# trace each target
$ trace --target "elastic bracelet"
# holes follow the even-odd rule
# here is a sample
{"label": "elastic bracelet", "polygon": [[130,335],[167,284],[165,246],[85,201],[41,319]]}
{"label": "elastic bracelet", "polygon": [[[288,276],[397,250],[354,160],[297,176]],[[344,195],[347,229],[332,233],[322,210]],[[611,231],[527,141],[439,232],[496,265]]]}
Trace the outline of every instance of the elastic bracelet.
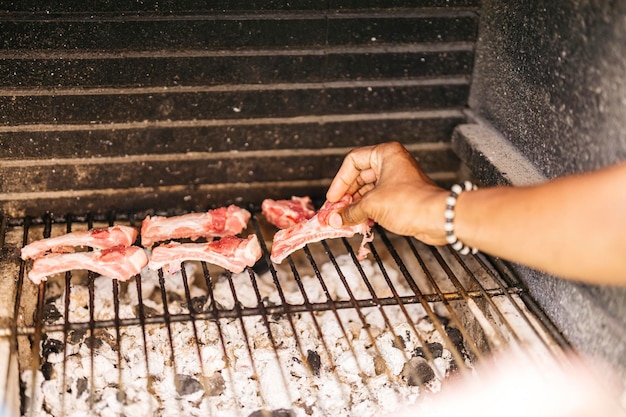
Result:
{"label": "elastic bracelet", "polygon": [[450,194],[446,200],[446,209],[444,214],[445,220],[444,228],[446,232],[446,240],[452,247],[454,249],[463,255],[470,253],[474,254],[479,251],[475,248],[470,248],[458,240],[454,232],[454,225],[453,221],[455,217],[455,208],[458,196],[464,191],[472,191],[478,188],[469,181],[466,181],[462,184],[456,184],[452,186]]}

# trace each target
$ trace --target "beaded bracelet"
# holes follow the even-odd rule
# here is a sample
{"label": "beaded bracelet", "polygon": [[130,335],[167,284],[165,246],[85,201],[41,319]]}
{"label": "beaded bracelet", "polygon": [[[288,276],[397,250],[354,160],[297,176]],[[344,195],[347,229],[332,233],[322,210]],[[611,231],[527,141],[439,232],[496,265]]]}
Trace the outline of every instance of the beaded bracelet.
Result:
{"label": "beaded bracelet", "polygon": [[464,191],[472,191],[478,188],[469,181],[466,181],[462,184],[456,184],[452,186],[450,194],[446,200],[446,209],[444,214],[445,220],[444,228],[446,232],[446,240],[452,247],[454,249],[463,255],[470,253],[475,254],[478,250],[475,248],[470,248],[458,240],[454,232],[454,225],[453,221],[455,216],[455,208],[458,196]]}

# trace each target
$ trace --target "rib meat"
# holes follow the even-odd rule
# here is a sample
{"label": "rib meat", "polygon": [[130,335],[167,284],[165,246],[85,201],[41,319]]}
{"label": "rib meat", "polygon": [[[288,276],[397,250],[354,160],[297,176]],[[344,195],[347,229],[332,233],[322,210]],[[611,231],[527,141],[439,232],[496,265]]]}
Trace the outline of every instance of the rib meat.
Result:
{"label": "rib meat", "polygon": [[361,260],[365,259],[369,251],[365,246],[366,242],[370,242],[374,239],[371,230],[372,222],[368,221],[354,226],[350,226],[337,229],[329,225],[328,221],[330,214],[352,202],[352,196],[346,195],[339,201],[335,203],[326,202],[320,209],[315,216],[308,220],[303,221],[289,228],[278,231],[274,236],[271,254],[271,260],[275,263],[280,263],[289,255],[309,243],[316,242],[330,238],[351,237],[358,233],[364,235],[357,257]]}
{"label": "rib meat", "polygon": [[143,267],[147,265],[148,258],[143,248],[135,246],[119,246],[99,251],[58,254],[54,253],[36,259],[28,275],[29,279],[36,284],[46,280],[48,276],[72,270],[87,270],[122,281],[126,281],[140,272]]}
{"label": "rib meat", "polygon": [[251,216],[250,212],[234,205],[226,207],[222,207],[202,213],[192,213],[174,217],[148,216],[143,220],[141,232],[142,243],[143,247],[150,247],[156,242],[180,238],[188,238],[195,240],[201,237],[209,238],[240,234],[246,227]]}
{"label": "rib meat", "polygon": [[256,235],[251,235],[245,239],[232,236],[226,236],[218,240],[206,243],[182,243],[174,242],[153,248],[150,261],[148,265],[150,269],[157,270],[167,265],[170,274],[180,269],[181,262],[190,260],[203,261],[220,266],[234,273],[242,272],[246,266],[253,266],[263,254]]}
{"label": "rib meat", "polygon": [[301,197],[292,196],[290,200],[279,200],[265,199],[262,203],[262,212],[267,220],[272,224],[279,228],[284,229],[288,228],[304,220],[308,220],[316,214],[311,200],[309,196]]}
{"label": "rib meat", "polygon": [[49,252],[73,252],[73,247],[90,247],[96,249],[106,249],[118,246],[130,246],[135,240],[138,233],[136,229],[128,226],[114,226],[104,229],[96,229],[88,231],[78,231],[65,234],[57,237],[42,239],[31,243],[25,246],[21,250],[21,258],[25,260],[38,258]]}

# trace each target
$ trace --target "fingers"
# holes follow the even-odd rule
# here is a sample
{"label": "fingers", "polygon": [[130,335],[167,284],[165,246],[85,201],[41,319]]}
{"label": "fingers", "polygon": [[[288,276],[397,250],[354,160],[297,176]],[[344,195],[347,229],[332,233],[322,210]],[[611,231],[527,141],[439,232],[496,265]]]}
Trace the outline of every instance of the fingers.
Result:
{"label": "fingers", "polygon": [[363,184],[376,182],[377,174],[372,165],[372,161],[376,146],[367,146],[369,147],[358,148],[351,151],[346,157],[330,185],[326,195],[327,200],[333,202],[337,201],[346,194],[354,194]]}
{"label": "fingers", "polygon": [[332,227],[337,228],[359,224],[368,220],[369,216],[365,209],[365,203],[364,205],[361,199],[359,202],[353,203],[334,213],[329,218],[329,223]]}

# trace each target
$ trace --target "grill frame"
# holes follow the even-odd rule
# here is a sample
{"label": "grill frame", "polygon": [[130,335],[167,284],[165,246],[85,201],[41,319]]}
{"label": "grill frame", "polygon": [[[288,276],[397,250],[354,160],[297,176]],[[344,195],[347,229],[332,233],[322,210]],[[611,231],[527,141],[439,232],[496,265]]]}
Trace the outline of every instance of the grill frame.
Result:
{"label": "grill frame", "polygon": [[[94,320],[94,282],[95,274],[87,273],[89,293],[89,318],[88,322],[45,324],[46,284],[42,283],[36,291],[37,301],[34,324],[27,325],[18,321],[2,329],[2,336],[11,336],[16,346],[13,352],[22,351],[28,344],[32,360],[20,359],[20,374],[27,368],[38,369],[43,363],[41,342],[49,335],[62,333],[64,350],[63,377],[65,382],[65,366],[68,338],[72,331],[86,331],[92,347],[99,330],[115,334],[113,343],[121,347],[120,338],[124,329],[140,326],[144,341],[144,353],[148,370],[148,337],[145,330],[155,325],[166,329],[170,346],[170,360],[176,370],[176,357],[171,327],[181,323],[192,325],[197,354],[201,357],[197,323],[209,321],[217,325],[224,355],[229,356],[219,322],[235,319],[244,330],[246,320],[253,318],[261,320],[268,331],[269,341],[278,360],[278,343],[272,335],[270,317],[286,319],[299,347],[302,364],[308,364],[308,357],[299,341],[294,323],[295,317],[304,314],[314,317],[318,314],[332,311],[337,322],[341,324],[340,312],[355,311],[361,321],[361,326],[369,331],[369,324],[362,311],[377,309],[387,327],[392,326],[385,312],[391,308],[399,307],[423,347],[424,357],[439,378],[444,379],[434,364],[435,356],[413,322],[406,306],[421,305],[442,338],[445,349],[449,349],[462,374],[468,370],[465,360],[479,363],[486,354],[485,345],[496,351],[523,343],[517,333],[519,324],[510,324],[493,302],[494,298],[503,297],[516,308],[518,314],[535,334],[535,342],[551,355],[562,358],[569,345],[529,296],[520,281],[511,274],[506,264],[480,254],[471,256],[471,268],[465,259],[449,248],[428,247],[410,238],[391,235],[376,225],[374,242],[369,245],[372,255],[392,293],[390,297],[378,297],[368,277],[358,263],[350,241],[342,237],[342,245],[322,241],[312,252],[308,245],[302,251],[322,286],[325,278],[318,265],[320,257],[325,255],[333,265],[349,295],[349,300],[329,299],[325,302],[309,302],[302,281],[302,265],[289,256],[287,268],[303,294],[304,301],[300,305],[287,302],[279,278],[280,268],[270,263],[269,272],[282,303],[278,305],[266,305],[260,295],[254,272],[250,267],[246,270],[259,302],[256,307],[241,306],[237,299],[237,292],[231,273],[225,274],[236,304],[230,309],[218,308],[216,303],[210,303],[208,311],[169,314],[165,278],[162,269],[158,274],[160,296],[163,303],[163,313],[150,318],[141,299],[141,279],[135,279],[139,301],[137,318],[121,318],[119,300],[120,283],[112,279],[115,317],[107,320]],[[54,219],[50,216],[39,219],[7,220],[4,232],[12,228],[23,231],[22,245],[31,240],[30,229],[42,229],[45,237],[52,229],[70,231],[81,224],[89,228],[100,225],[128,224],[136,227],[136,216],[111,213],[106,216],[67,216]],[[337,263],[337,247],[351,257],[370,293],[370,298],[355,298]],[[401,256],[395,246],[406,245],[422,269],[433,290],[426,293],[413,279],[411,267],[406,265],[406,248]],[[448,337],[448,325],[429,305],[442,305],[462,335],[466,352],[459,351]],[[411,296],[399,295],[386,270],[389,258],[393,261],[413,292]],[[271,239],[261,217],[254,213],[248,233],[256,233],[262,243],[263,256],[269,263],[269,253],[266,243]],[[22,305],[28,287],[35,287],[25,276],[27,269],[26,262],[20,261],[18,282],[27,289],[18,291],[14,311],[27,311]],[[428,271],[438,265],[457,291],[445,291],[439,288],[441,278]],[[457,316],[451,304],[461,304],[472,313],[481,315],[472,322]],[[202,274],[207,284],[207,297],[212,298],[210,290],[220,277],[213,276],[206,265],[202,263]],[[182,274],[187,305],[193,306],[188,279]],[[66,273],[64,279],[65,305],[69,307],[68,287],[73,273]],[[494,285],[486,289],[477,277],[476,273],[489,275]],[[475,329],[468,330],[467,326],[488,326],[481,331],[486,340],[475,341]],[[122,348],[117,350],[117,361],[120,366],[118,382],[122,388]],[[249,356],[254,357],[254,349],[250,344],[248,335],[244,331]],[[90,348],[92,380],[96,374],[93,357],[95,349]],[[315,326],[325,347],[327,342],[318,322]],[[367,337],[376,351],[376,337],[370,333]],[[467,281],[478,284],[476,289],[466,289]],[[336,367],[326,346],[331,369]],[[485,308],[499,316],[487,318]],[[397,334],[391,332],[397,344],[403,343]],[[380,250],[387,253],[388,260],[382,261]],[[286,376],[281,373],[284,386],[288,386]],[[315,377],[308,365],[309,378]],[[349,331],[342,327],[347,341]],[[357,358],[350,341],[351,354]],[[233,370],[227,367],[224,371],[232,374]],[[384,370],[392,380],[389,368]],[[207,378],[202,368],[201,378]],[[485,304],[478,308],[477,302]],[[259,376],[255,368],[253,374]]]}

